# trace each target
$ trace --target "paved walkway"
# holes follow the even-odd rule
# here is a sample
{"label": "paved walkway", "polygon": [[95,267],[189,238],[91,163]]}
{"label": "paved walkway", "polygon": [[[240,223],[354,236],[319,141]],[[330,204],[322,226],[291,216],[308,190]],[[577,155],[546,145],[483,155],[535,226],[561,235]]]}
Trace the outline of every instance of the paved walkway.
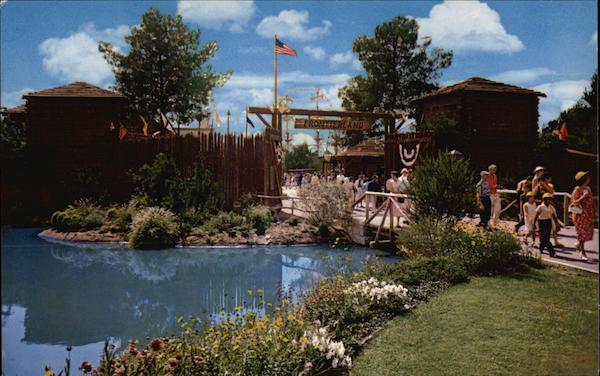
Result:
{"label": "paved walkway", "polygon": [[[588,261],[583,261],[575,249],[576,240],[575,227],[569,226],[560,230],[558,234],[558,240],[565,246],[560,248],[555,247],[557,257],[553,258],[546,252],[542,253],[542,258],[545,262],[567,266],[596,273],[598,273],[599,267],[598,263],[599,255],[599,247],[598,243],[599,237],[598,230],[594,230],[594,236],[593,240],[586,243],[586,250]],[[353,218],[355,233],[362,231],[366,216],[364,208],[356,207],[353,212]],[[385,235],[389,228],[389,217],[383,218],[381,213],[374,218],[370,224],[370,228],[377,228],[383,220],[383,225],[382,229]],[[539,250],[534,247],[527,247],[524,243],[523,247],[524,251],[535,255],[539,255]],[[286,208],[291,207],[291,200],[283,200],[284,212],[291,215],[291,210]],[[292,197],[296,197],[296,189],[288,189],[284,188],[284,194]],[[306,218],[308,214],[299,210],[295,210],[293,215]],[[500,221],[510,228],[514,228],[516,222],[506,221]],[[354,239],[360,243],[368,245],[367,241],[361,242],[362,234]],[[294,204],[296,208],[303,206],[297,200]],[[555,240],[551,240],[553,244]]]}

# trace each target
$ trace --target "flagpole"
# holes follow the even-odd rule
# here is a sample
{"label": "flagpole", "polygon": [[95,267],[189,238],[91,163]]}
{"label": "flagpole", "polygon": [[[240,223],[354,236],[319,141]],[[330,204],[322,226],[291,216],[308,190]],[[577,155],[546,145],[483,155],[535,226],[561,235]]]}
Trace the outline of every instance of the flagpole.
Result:
{"label": "flagpole", "polygon": [[278,107],[277,100],[277,55],[276,51],[277,39],[277,34],[275,34],[274,37],[274,106],[272,120],[272,127],[276,128],[277,118],[277,105]]}
{"label": "flagpole", "polygon": [[248,106],[246,109],[246,114],[245,131],[245,137],[248,137],[248,116],[249,118],[248,110]]}

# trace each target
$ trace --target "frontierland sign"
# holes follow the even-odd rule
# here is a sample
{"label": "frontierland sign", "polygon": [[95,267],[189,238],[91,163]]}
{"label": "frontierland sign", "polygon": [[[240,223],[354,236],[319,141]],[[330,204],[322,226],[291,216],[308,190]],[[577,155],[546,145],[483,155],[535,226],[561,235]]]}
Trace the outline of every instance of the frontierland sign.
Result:
{"label": "frontierland sign", "polygon": [[371,123],[369,120],[346,118],[340,120],[334,119],[295,118],[295,128],[306,129],[319,129],[342,130],[359,131],[363,130],[366,131],[371,129]]}

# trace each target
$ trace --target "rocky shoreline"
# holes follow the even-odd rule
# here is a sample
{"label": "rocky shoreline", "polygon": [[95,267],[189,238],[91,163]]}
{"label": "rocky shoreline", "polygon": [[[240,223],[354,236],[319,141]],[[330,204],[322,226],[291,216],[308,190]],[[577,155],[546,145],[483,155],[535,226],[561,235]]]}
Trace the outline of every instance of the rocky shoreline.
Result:
{"label": "rocky shoreline", "polygon": [[[319,234],[316,227],[301,222],[294,226],[287,223],[278,223],[271,226],[267,229],[264,235],[258,235],[253,231],[244,234],[238,231],[225,232],[209,234],[193,234],[187,237],[185,243],[180,242],[179,245],[190,246],[229,246],[234,247],[238,246],[269,245],[287,245],[316,244],[324,241]],[[108,231],[96,230],[73,232],[60,232],[52,228],[41,231],[38,235],[43,238],[48,238],[61,241],[92,242],[127,242],[127,233],[116,233]]]}

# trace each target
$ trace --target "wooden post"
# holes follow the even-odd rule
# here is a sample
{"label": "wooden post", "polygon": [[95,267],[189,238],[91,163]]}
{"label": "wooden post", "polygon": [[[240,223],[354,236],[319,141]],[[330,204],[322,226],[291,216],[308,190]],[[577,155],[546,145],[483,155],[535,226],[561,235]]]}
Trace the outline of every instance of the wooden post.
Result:
{"label": "wooden post", "polygon": [[568,210],[569,200],[567,194],[563,195],[563,223],[565,227],[569,224],[567,222],[568,220]]}
{"label": "wooden post", "polygon": [[366,203],[365,208],[365,214],[366,212],[365,220],[365,225],[366,225],[369,218],[369,214],[370,202],[369,197],[367,193],[368,192],[365,192],[364,199]]}
{"label": "wooden post", "polygon": [[393,217],[394,203],[391,201],[395,198],[390,198],[392,197],[388,198],[390,210],[389,213],[390,222],[389,226],[389,239],[390,241],[392,240],[393,226],[394,228]]}
{"label": "wooden post", "polygon": [[276,51],[277,39],[277,34],[275,34],[274,37],[274,100],[273,104],[274,110],[272,118],[272,127],[276,128],[277,126],[278,101],[277,88],[277,55]]}

